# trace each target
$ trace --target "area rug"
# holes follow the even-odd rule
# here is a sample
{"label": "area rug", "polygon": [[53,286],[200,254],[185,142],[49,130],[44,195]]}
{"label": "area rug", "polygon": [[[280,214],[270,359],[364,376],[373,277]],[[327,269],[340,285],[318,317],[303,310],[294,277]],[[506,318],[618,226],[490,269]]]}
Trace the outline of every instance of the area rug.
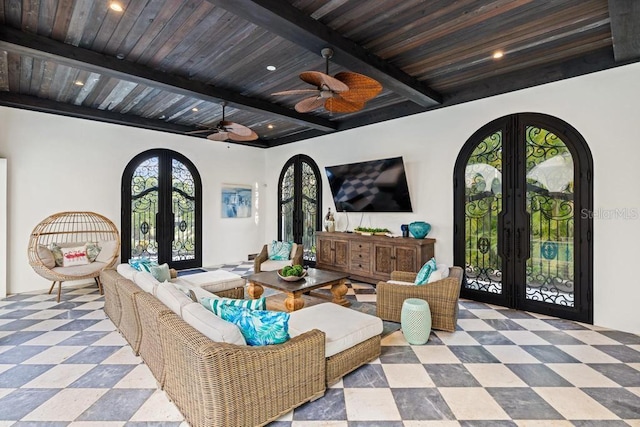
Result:
{"label": "area rug", "polygon": [[178,277],[183,276],[200,273],[206,272],[209,271],[201,268],[193,268],[195,269],[183,270],[177,271],[177,273]]}

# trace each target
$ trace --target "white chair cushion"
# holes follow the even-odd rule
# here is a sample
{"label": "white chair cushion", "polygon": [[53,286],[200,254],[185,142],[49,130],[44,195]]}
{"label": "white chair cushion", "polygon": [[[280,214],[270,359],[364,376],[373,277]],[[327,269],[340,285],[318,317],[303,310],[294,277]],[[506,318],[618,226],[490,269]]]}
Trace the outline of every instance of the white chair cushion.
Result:
{"label": "white chair cushion", "polygon": [[88,275],[99,272],[106,267],[106,263],[96,262],[87,264],[74,266],[64,267],[56,267],[51,270],[57,273],[70,276],[79,276],[77,277]]}
{"label": "white chair cushion", "polygon": [[160,282],[154,278],[152,274],[148,272],[138,272],[134,276],[133,280],[135,284],[139,286],[144,291],[155,295],[156,289]]}
{"label": "white chair cushion", "polygon": [[415,286],[415,283],[413,282],[409,282],[393,280],[389,280],[385,283],[400,285],[411,286]]}
{"label": "white chair cushion", "polygon": [[134,277],[139,271],[134,268],[127,263],[124,263],[117,265],[116,270],[120,275],[127,279],[134,281]]}
{"label": "white chair cushion", "polygon": [[223,342],[240,345],[246,345],[246,342],[238,327],[234,324],[226,321],[212,313],[199,303],[192,302],[182,308],[182,317],[184,321],[210,339],[217,342]]}
{"label": "white chair cushion", "polygon": [[442,273],[440,270],[436,270],[431,273],[427,282],[428,283],[432,283],[438,281],[442,279]]}
{"label": "white chair cushion", "polygon": [[290,313],[289,326],[289,334],[294,337],[313,329],[318,329],[326,333],[325,357],[330,357],[382,333],[383,329],[383,324],[380,318],[353,310],[333,303],[325,303],[305,308]]}
{"label": "white chair cushion", "polygon": [[158,299],[172,311],[180,316],[183,307],[194,302],[191,300],[192,299],[179,290],[172,284],[168,282],[163,282],[158,284],[155,295]]}
{"label": "white chair cushion", "polygon": [[260,266],[260,270],[263,271],[271,271],[278,270],[286,266],[288,266],[292,265],[292,261],[290,260],[285,260],[281,261],[275,260],[265,260]]}
{"label": "white chair cushion", "polygon": [[178,277],[183,281],[193,286],[200,287],[208,291],[213,293],[245,286],[245,279],[238,275],[224,270],[215,270],[206,272],[187,275]]}

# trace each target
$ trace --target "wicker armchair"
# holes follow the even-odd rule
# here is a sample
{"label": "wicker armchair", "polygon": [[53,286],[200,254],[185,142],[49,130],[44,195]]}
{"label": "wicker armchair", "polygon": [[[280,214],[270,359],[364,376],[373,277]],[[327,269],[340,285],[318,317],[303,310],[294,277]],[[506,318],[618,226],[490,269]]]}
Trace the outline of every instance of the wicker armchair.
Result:
{"label": "wicker armchair", "polygon": [[[455,331],[458,314],[458,302],[463,276],[463,269],[455,266],[450,268],[449,277],[423,286],[395,284],[386,282],[379,282],[376,288],[377,297],[377,316],[384,320],[400,322],[401,310],[404,300],[408,298],[418,298],[428,301],[432,317],[432,328],[451,332]],[[414,282],[417,273],[393,271],[390,280],[408,282]]]}
{"label": "wicker armchair", "polygon": [[[268,251],[266,243],[260,252],[254,260],[254,273],[258,273],[262,271],[269,271],[271,268],[263,268],[262,264],[266,262],[274,262],[268,260]],[[304,249],[302,244],[297,244],[295,251],[293,255],[290,260],[290,265],[303,265],[303,249]],[[274,269],[278,269],[282,267],[278,267]]]}

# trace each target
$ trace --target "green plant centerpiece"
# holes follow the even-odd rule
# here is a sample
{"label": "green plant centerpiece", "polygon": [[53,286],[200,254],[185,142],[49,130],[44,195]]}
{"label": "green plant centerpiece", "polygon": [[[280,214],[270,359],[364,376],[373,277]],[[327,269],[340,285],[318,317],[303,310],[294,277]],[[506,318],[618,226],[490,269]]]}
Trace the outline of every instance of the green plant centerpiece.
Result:
{"label": "green plant centerpiece", "polygon": [[302,279],[306,275],[306,271],[304,269],[302,265],[295,265],[291,266],[286,266],[277,272],[278,276],[284,280],[290,281],[294,281]]}
{"label": "green plant centerpiece", "polygon": [[353,230],[357,233],[363,234],[366,235],[372,235],[376,234],[379,235],[383,235],[390,232],[387,228],[377,228],[361,227],[357,227]]}

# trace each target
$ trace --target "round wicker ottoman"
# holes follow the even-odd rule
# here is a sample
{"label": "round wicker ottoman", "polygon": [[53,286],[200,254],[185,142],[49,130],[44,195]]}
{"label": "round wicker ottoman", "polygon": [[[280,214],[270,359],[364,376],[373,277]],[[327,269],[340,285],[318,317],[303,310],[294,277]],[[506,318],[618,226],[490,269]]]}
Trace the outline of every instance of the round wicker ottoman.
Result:
{"label": "round wicker ottoman", "polygon": [[403,303],[401,311],[401,328],[406,340],[413,345],[421,345],[426,344],[429,338],[431,329],[431,313],[428,303],[424,300],[416,298],[408,298]]}

